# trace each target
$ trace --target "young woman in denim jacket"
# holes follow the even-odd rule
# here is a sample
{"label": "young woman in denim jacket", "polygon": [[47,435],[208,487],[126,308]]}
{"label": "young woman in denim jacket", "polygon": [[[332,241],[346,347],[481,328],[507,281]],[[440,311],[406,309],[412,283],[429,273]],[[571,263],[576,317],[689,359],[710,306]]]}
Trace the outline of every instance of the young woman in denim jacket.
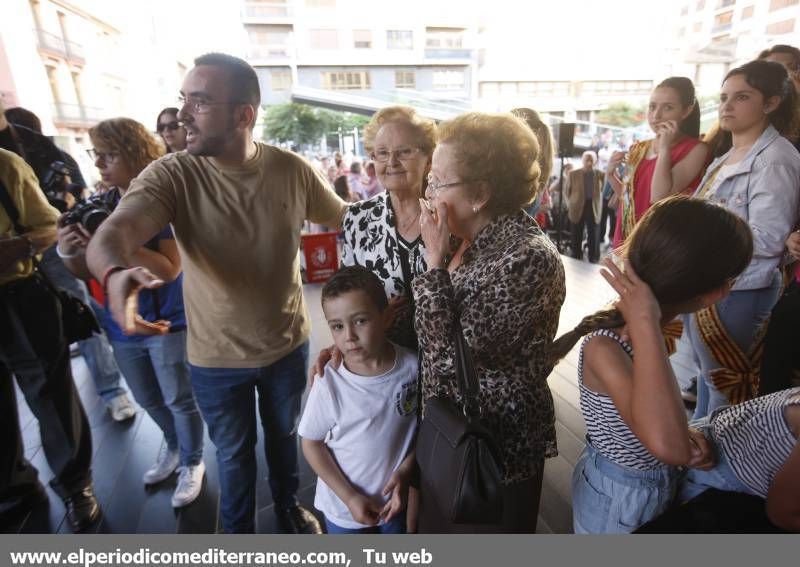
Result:
{"label": "young woman in denim jacket", "polygon": [[[684,318],[684,326],[700,368],[695,419],[704,417],[720,406],[745,400],[754,396],[757,389],[757,357],[751,356],[759,331],[777,300],[782,286],[780,270],[786,239],[797,223],[800,200],[800,155],[784,136],[794,134],[798,124],[796,93],[784,67],[777,63],[757,60],[730,71],[723,82],[719,109],[720,127],[731,136],[732,148],[710,165],[695,195],[728,209],[746,221],[753,231],[754,253],[750,264],[737,280],[730,295],[720,301],[704,315],[693,314]],[[742,362],[735,369],[730,362],[737,359]],[[720,241],[721,248],[728,244]]]}

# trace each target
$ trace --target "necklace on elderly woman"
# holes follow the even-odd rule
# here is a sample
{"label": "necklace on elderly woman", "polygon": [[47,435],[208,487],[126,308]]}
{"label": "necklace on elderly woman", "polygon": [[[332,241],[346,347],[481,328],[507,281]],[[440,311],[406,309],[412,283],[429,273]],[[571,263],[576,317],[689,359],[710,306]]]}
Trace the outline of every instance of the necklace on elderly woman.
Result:
{"label": "necklace on elderly woman", "polygon": [[418,225],[421,212],[421,208],[410,220],[402,224],[398,215],[395,213],[398,221],[397,226],[400,232],[404,233],[411,227],[416,223]]}

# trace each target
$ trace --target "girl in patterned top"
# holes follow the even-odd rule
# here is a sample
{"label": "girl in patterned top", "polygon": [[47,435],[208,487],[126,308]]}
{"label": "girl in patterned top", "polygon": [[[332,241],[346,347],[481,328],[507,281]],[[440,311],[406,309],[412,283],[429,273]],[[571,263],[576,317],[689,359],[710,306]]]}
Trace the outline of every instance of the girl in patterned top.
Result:
{"label": "girl in patterned top", "polygon": [[620,533],[632,531],[669,507],[678,489],[678,465],[705,466],[708,454],[705,438],[698,432],[690,433],[678,385],[672,370],[661,328],[680,314],[705,308],[726,295],[738,274],[748,265],[752,251],[752,235],[746,223],[721,207],[683,197],[673,197],[654,204],[637,225],[625,246],[625,272],[609,261],[601,274],[621,296],[612,309],[587,316],[575,329],[552,344],[553,360],[561,359],[584,334],[579,367],[580,406],[587,425],[587,445],[574,470],[572,483],[574,531],[578,533]]}
{"label": "girl in patterned top", "polygon": [[777,526],[789,531],[800,532],[800,388],[796,387],[764,396],[739,404],[720,408],[706,418],[693,422],[693,426],[703,431],[707,438],[713,442],[717,455],[717,462],[714,468],[707,471],[691,469],[682,483],[680,501],[688,500],[710,488],[746,493],[766,498],[767,517]]}

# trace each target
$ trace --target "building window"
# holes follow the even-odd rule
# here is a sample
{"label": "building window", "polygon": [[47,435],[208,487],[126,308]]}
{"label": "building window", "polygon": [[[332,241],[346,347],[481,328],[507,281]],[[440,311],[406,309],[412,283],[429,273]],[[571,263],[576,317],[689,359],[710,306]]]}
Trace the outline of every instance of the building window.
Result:
{"label": "building window", "polygon": [[292,31],[292,26],[264,25],[248,25],[247,30],[249,41],[249,53],[252,58],[266,58],[280,56],[288,56],[289,52],[288,46],[290,41],[290,35]]}
{"label": "building window", "polygon": [[[333,8],[335,8],[336,4],[336,0],[306,0],[306,5],[310,7]],[[282,0],[285,2],[288,0]]]}
{"label": "building window", "polygon": [[317,49],[321,50],[326,49],[338,49],[338,30],[334,29],[314,29],[309,30],[310,36],[310,45],[312,49]]}
{"label": "building window", "polygon": [[371,30],[353,30],[354,42],[354,48],[359,49],[368,49],[372,48],[372,34]]}
{"label": "building window", "polygon": [[491,97],[493,98],[499,96],[499,84],[495,82],[485,82],[481,83],[479,89],[481,97]]}
{"label": "building window", "polygon": [[395,88],[416,89],[415,80],[415,75],[414,71],[406,70],[395,70]]}
{"label": "building window", "polygon": [[644,94],[649,93],[652,88],[652,81],[646,80],[619,80],[615,81],[587,81],[583,82],[581,88],[583,94],[591,95],[616,94],[620,93],[635,94]]}
{"label": "building window", "polygon": [[701,31],[702,27],[702,22],[695,22],[692,29],[693,31],[693,33],[698,33]]}
{"label": "building window", "polygon": [[387,30],[387,49],[413,49],[413,32],[409,30]]}
{"label": "building window", "polygon": [[771,24],[766,27],[766,33],[769,35],[779,35],[793,32],[795,27],[795,19],[789,19]]}
{"label": "building window", "polygon": [[685,27],[680,27],[677,31],[677,37],[683,37],[685,34]]}
{"label": "building window", "polygon": [[770,3],[769,10],[770,12],[774,11],[790,6],[800,3],[800,0],[771,0]]}
{"label": "building window", "polygon": [[698,12],[702,11],[705,7],[705,0],[698,0],[696,4],[696,8],[695,11]]}
{"label": "building window", "polygon": [[272,91],[286,91],[291,89],[292,83],[292,77],[290,69],[274,69],[270,71],[270,79]]}
{"label": "building window", "polygon": [[433,49],[461,49],[463,46],[463,38],[464,30],[451,28],[427,28],[426,33],[426,48]]}
{"label": "building window", "polygon": [[741,18],[742,20],[747,19],[752,17],[754,12],[754,6],[752,5],[750,6],[744,7],[742,11]]}
{"label": "building window", "polygon": [[688,5],[686,5],[682,7],[680,15],[682,16],[686,16],[688,13],[689,8]]}
{"label": "building window", "polygon": [[733,18],[733,11],[729,11],[716,15],[714,19],[714,27],[726,25],[731,23]]}
{"label": "building window", "polygon": [[331,90],[367,90],[371,88],[370,75],[368,71],[344,71],[340,72],[322,72],[323,88]]}
{"label": "building window", "polygon": [[517,96],[518,92],[518,87],[517,83],[513,82],[501,82],[500,85],[500,95],[504,97],[512,97]]}
{"label": "building window", "polygon": [[736,0],[719,0],[716,7],[718,9],[724,8],[726,7],[735,5]]}
{"label": "building window", "polygon": [[433,90],[463,90],[465,87],[465,72],[462,70],[433,70]]}

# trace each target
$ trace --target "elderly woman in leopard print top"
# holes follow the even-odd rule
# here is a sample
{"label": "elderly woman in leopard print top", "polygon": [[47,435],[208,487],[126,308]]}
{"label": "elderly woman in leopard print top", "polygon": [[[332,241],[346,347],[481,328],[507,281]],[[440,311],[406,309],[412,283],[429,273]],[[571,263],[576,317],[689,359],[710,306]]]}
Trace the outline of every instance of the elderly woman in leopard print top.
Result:
{"label": "elderly woman in leopard print top", "polygon": [[423,401],[440,392],[457,400],[453,358],[453,321],[459,316],[466,340],[473,353],[480,384],[480,402],[485,423],[500,444],[504,469],[504,519],[500,525],[450,525],[425,492],[425,478],[422,482],[419,523],[419,532],[535,532],[544,459],[556,455],[553,400],[545,379],[551,371],[545,352],[554,338],[565,293],[564,269],[557,251],[532,218],[522,209],[534,199],[539,171],[536,161],[539,143],[525,123],[512,115],[469,113],[439,125],[439,142],[434,152],[426,195],[433,210],[423,207],[420,220],[428,270],[415,278],[412,286],[417,307],[415,324],[422,356]]}

